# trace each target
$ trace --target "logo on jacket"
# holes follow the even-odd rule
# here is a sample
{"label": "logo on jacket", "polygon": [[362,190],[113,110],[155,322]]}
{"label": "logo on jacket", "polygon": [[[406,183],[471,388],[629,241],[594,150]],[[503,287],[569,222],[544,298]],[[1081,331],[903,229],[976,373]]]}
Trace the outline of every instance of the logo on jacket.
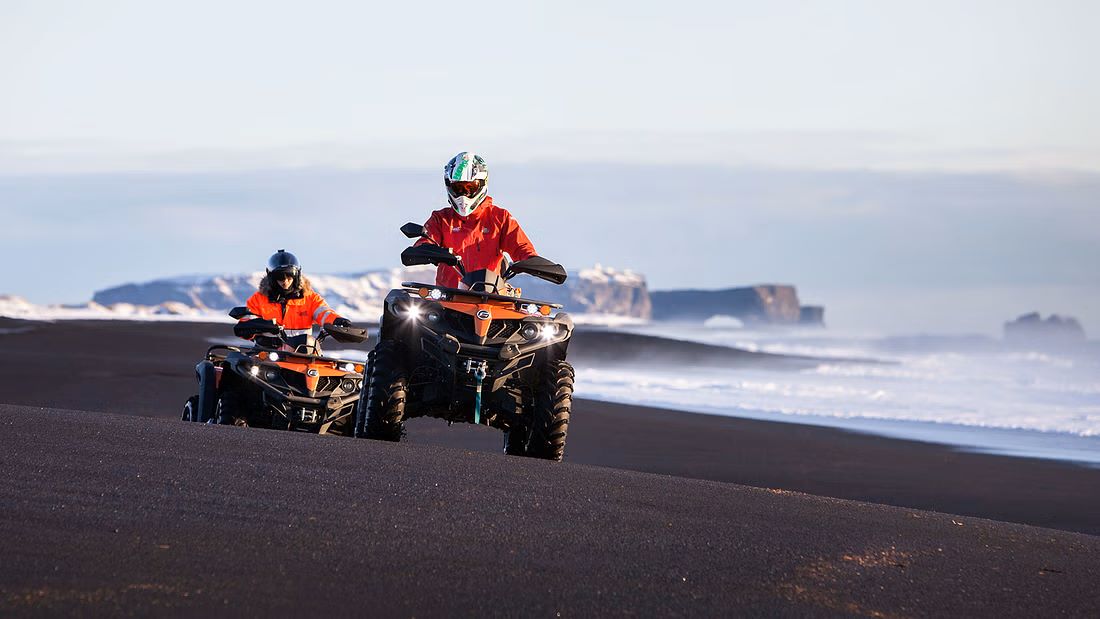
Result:
{"label": "logo on jacket", "polygon": [[492,314],[487,310],[483,309],[478,311],[476,315],[478,319],[483,320],[488,320]]}
{"label": "logo on jacket", "polygon": [[482,233],[484,234],[488,234],[490,233],[490,229],[487,227],[486,227],[482,229]]}

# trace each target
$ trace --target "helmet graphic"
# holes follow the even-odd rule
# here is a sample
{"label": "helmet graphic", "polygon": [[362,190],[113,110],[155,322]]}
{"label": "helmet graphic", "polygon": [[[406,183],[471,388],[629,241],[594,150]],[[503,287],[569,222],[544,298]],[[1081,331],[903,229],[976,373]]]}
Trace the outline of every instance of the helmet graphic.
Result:
{"label": "helmet graphic", "polygon": [[487,187],[488,171],[486,162],[482,157],[472,152],[460,152],[448,162],[444,169],[444,178],[449,204],[461,216],[465,217],[471,214],[484,200],[487,194]]}

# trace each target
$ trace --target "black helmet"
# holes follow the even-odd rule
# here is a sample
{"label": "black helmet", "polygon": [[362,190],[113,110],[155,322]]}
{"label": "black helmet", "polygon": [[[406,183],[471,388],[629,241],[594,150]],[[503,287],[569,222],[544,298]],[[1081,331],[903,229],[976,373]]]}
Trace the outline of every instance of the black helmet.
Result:
{"label": "black helmet", "polygon": [[[300,298],[302,294],[302,283],[300,263],[294,255],[281,249],[269,258],[266,278],[269,287],[268,298],[274,302],[292,298]],[[274,274],[289,274],[292,278],[293,282],[289,289],[282,289],[275,280]]]}
{"label": "black helmet", "polygon": [[275,271],[287,271],[292,273],[296,279],[301,269],[299,260],[292,254],[283,249],[279,249],[276,253],[272,255],[269,259],[267,267],[267,273],[271,273]]}

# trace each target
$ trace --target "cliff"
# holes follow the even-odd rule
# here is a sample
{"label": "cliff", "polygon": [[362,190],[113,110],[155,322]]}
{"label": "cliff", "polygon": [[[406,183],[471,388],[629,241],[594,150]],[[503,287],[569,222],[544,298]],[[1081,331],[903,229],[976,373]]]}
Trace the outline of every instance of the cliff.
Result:
{"label": "cliff", "polygon": [[[115,287],[96,292],[92,303],[108,307],[116,306],[154,308],[160,313],[184,314],[192,312],[223,312],[244,302],[254,292],[263,273],[177,277]],[[597,266],[593,268],[571,271],[565,285],[558,286],[523,275],[513,278],[513,284],[522,288],[524,296],[563,304],[568,312],[582,314],[605,314],[646,319],[650,318],[650,300],[644,277],[635,273]],[[419,266],[341,275],[309,275],[313,286],[336,310],[357,320],[375,320],[381,312],[381,303],[388,291],[399,286],[404,281],[434,282],[435,267]]]}
{"label": "cliff", "polygon": [[761,284],[755,286],[716,290],[685,290],[655,291],[650,294],[652,305],[652,316],[655,320],[702,321],[715,316],[728,316],[736,318],[747,324],[777,324],[782,325],[805,324],[820,324],[823,319],[824,309],[818,306],[801,307],[796,288],[790,285]]}

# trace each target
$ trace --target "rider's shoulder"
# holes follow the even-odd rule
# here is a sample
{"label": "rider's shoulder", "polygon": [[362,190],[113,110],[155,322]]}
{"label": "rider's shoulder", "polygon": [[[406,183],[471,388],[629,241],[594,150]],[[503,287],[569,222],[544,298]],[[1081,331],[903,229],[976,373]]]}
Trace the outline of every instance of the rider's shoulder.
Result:
{"label": "rider's shoulder", "polygon": [[487,211],[486,215],[498,221],[502,222],[512,218],[512,216],[510,212],[504,208],[492,202],[491,198],[487,198],[483,205]]}

